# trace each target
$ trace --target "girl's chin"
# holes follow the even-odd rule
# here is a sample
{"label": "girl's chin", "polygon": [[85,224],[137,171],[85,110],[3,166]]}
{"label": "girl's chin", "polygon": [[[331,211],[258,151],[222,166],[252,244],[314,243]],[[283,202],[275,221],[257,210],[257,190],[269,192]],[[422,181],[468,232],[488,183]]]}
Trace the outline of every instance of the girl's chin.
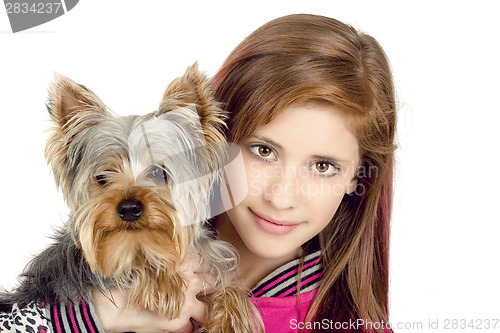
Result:
{"label": "girl's chin", "polygon": [[258,242],[260,243],[254,244],[250,247],[247,246],[251,252],[260,257],[264,259],[273,260],[291,260],[300,256],[302,250],[300,246],[295,247],[290,244],[283,244],[280,242],[274,242],[270,244],[266,242]]}

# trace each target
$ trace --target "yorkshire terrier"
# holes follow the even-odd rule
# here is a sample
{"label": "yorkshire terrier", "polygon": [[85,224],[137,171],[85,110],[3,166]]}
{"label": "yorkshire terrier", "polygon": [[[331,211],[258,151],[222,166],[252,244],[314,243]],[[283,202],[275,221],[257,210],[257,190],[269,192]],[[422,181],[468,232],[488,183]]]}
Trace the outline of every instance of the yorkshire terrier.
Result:
{"label": "yorkshire terrier", "polygon": [[206,221],[216,214],[213,210],[213,196],[221,182],[222,174],[229,155],[224,135],[224,114],[211,94],[208,78],[193,64],[183,76],[171,83],[165,91],[159,110],[143,116],[118,117],[113,115],[93,92],[67,78],[57,75],[49,95],[48,110],[54,125],[46,147],[46,157],[70,210],[69,219],[65,225],[54,237],[55,243],[33,259],[26,267],[16,291],[0,294],[0,311],[7,311],[16,303],[39,301],[51,304],[71,302],[91,301],[91,290],[97,290],[109,296],[109,289],[118,288],[129,291],[129,306],[156,312],[171,319],[179,317],[184,300],[185,281],[179,267],[191,251],[199,252],[203,262],[207,263],[209,275],[215,280],[209,290],[198,297],[208,305],[209,316],[204,325],[206,332],[246,332],[263,331],[260,318],[244,292],[237,288],[236,275],[237,256],[229,244],[215,239]]}

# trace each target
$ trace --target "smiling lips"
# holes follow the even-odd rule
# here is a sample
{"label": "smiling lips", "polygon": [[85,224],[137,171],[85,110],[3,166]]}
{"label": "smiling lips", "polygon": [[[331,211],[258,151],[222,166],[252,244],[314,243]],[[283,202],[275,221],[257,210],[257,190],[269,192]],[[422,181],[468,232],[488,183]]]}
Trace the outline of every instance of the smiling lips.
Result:
{"label": "smiling lips", "polygon": [[278,235],[282,235],[290,232],[300,225],[301,223],[287,221],[277,220],[269,217],[262,214],[258,214],[251,210],[250,210],[258,225],[265,231],[274,234]]}

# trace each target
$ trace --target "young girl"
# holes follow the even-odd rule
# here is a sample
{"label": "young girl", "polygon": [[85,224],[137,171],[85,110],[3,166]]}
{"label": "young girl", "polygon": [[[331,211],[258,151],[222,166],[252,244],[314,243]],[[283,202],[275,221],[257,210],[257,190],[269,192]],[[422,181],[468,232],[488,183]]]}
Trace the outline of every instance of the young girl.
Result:
{"label": "young girl", "polygon": [[[360,332],[380,329],[387,322],[389,231],[391,206],[395,123],[395,101],[392,78],[387,59],[381,47],[373,38],[331,18],[311,15],[291,15],[269,22],[247,37],[231,54],[213,80],[216,97],[230,114],[228,140],[240,145],[246,164],[249,192],[244,202],[216,220],[215,225],[221,237],[236,246],[241,257],[240,270],[242,285],[252,289],[268,332],[287,332],[291,330],[312,327],[314,332],[333,330]],[[366,325],[351,325],[361,318]]]}
{"label": "young girl", "polygon": [[[271,21],[254,32],[235,48],[213,79],[215,95],[229,113],[227,138],[240,146],[245,163],[249,193],[243,202],[212,222],[220,237],[237,247],[241,259],[239,269],[242,287],[251,290],[252,299],[262,316],[267,333],[308,331],[377,332],[390,331],[388,320],[388,277],[389,225],[391,209],[395,127],[396,121],[395,99],[391,72],[384,52],[375,39],[333,19],[314,15],[291,15]],[[190,313],[200,315],[200,305],[193,301],[190,309],[185,308],[187,319]],[[199,280],[194,278],[193,291],[199,290]],[[191,327],[188,322],[183,328],[188,331]]]}
{"label": "young girl", "polygon": [[[388,332],[388,277],[389,225],[391,208],[395,126],[396,122],[395,101],[391,72],[384,51],[373,38],[333,19],[314,15],[292,15],[272,20],[247,37],[230,55],[212,81],[215,95],[229,115],[227,136],[229,141],[239,145],[244,159],[249,193],[244,201],[212,222],[220,237],[233,244],[239,252],[241,286],[251,292],[252,299],[261,314],[268,333],[341,331],[346,332]],[[205,318],[205,308],[195,297],[204,288],[201,276],[195,270],[196,264],[187,264],[186,275],[190,281],[186,294],[186,301],[181,318],[171,322],[154,314],[125,309],[125,294],[114,292],[116,306],[97,292],[86,314],[95,331],[118,332],[128,331],[143,332],[190,332],[193,327],[190,318],[201,321]]]}

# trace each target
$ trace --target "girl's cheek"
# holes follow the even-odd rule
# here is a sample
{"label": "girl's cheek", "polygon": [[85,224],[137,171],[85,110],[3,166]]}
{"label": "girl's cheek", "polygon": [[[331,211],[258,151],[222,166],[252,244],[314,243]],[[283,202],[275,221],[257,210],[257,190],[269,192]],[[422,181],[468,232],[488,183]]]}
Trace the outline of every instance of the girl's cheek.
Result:
{"label": "girl's cheek", "polygon": [[250,179],[257,179],[260,177],[262,177],[262,169],[259,165],[259,163],[248,161],[247,164],[247,177]]}
{"label": "girl's cheek", "polygon": [[246,174],[249,192],[249,196],[258,196],[261,192],[264,185],[264,179],[263,177],[265,173],[262,167],[258,163],[246,160]]}

